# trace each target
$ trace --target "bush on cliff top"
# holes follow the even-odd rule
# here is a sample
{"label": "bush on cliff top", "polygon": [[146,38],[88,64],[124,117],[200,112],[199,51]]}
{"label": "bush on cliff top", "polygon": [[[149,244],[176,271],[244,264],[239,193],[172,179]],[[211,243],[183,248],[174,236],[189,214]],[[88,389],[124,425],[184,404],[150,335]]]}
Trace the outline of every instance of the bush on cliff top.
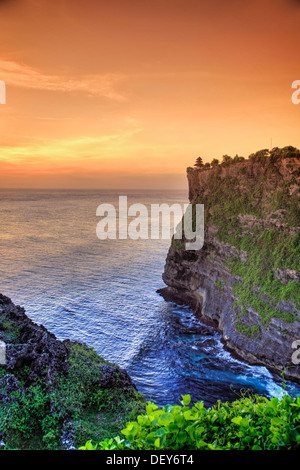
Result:
{"label": "bush on cliff top", "polygon": [[[248,160],[258,160],[269,159],[273,163],[279,160],[289,158],[300,158],[300,150],[292,146],[288,146],[281,148],[275,147],[270,150],[268,149],[262,149],[253,153],[248,156]],[[210,163],[203,163],[201,157],[197,157],[201,159],[201,164],[195,165],[197,171],[203,171],[208,170],[211,168],[215,168],[219,166],[224,167],[240,162],[247,161],[244,157],[236,155],[232,157],[228,155],[223,155],[221,164],[218,159],[214,158]],[[195,168],[189,167],[191,169]]]}
{"label": "bush on cliff top", "polygon": [[122,437],[118,436],[113,439],[107,439],[96,445],[89,441],[79,449],[86,450],[118,450],[122,449],[147,450],[173,449],[230,450],[257,450],[300,449],[300,397],[293,399],[287,395],[280,400],[276,398],[269,399],[259,396],[243,398],[232,403],[223,403],[219,401],[214,407],[206,409],[201,401],[190,407],[190,395],[182,396],[181,405],[168,405],[160,409],[150,401],[146,408],[146,414],[138,416],[137,420],[127,423],[127,427],[122,430]]}

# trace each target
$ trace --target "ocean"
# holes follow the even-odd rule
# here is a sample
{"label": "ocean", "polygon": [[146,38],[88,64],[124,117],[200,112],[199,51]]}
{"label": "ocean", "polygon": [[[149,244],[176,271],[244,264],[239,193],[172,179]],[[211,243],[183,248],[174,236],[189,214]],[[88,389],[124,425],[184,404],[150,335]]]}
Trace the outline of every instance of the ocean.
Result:
{"label": "ocean", "polygon": [[127,370],[139,390],[145,397],[160,406],[167,404],[178,404],[182,394],[190,394],[193,401],[203,400],[206,406],[212,406],[217,400],[232,401],[248,393],[280,397],[285,393],[299,394],[300,387],[290,382],[282,383],[281,377],[275,377],[264,367],[249,365],[233,357],[223,349],[219,333],[201,323],[189,309],[164,300],[156,291],[165,286],[161,277],[171,239],[98,239],[96,228],[100,218],[96,216],[97,207],[102,204],[110,204],[118,210],[119,196],[127,196],[128,205],[140,203],[150,210],[151,204],[188,204],[187,191],[90,190],[0,190],[1,233],[0,237],[1,249],[0,265],[1,293],[11,298],[13,302],[24,307],[28,316],[36,323],[42,324],[60,340],[67,339],[79,341],[93,347],[103,357]]}

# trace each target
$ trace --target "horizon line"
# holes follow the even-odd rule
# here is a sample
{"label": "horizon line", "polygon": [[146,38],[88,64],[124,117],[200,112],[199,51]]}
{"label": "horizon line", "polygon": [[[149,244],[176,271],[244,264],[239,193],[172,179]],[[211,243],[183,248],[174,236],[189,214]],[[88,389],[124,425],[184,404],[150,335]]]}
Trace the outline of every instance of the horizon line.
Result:
{"label": "horizon line", "polygon": [[51,187],[47,188],[43,187],[0,187],[0,191],[3,190],[11,190],[9,191],[18,190],[27,190],[32,191],[36,190],[39,191],[43,190],[48,191],[56,191],[60,190],[65,191],[121,191],[175,191],[185,191],[185,188],[112,188],[75,188],[77,187],[71,188],[55,188]]}

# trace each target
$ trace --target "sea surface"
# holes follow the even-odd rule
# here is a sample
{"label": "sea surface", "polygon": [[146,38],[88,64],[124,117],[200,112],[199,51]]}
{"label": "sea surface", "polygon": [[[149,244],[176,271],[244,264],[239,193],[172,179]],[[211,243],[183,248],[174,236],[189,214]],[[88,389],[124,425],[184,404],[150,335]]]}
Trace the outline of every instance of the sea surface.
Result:
{"label": "sea surface", "polygon": [[96,228],[100,218],[96,216],[97,206],[106,203],[115,208],[118,217],[119,196],[127,196],[128,207],[135,203],[143,204],[147,209],[149,225],[152,204],[187,204],[187,191],[25,190],[0,190],[1,231],[0,236],[0,265],[1,293],[11,298],[13,302],[24,307],[28,316],[36,323],[42,324],[58,338],[76,340],[93,347],[100,355],[126,369],[141,392],[150,400],[161,406],[167,404],[177,404],[182,394],[190,394],[193,401],[203,400],[206,406],[212,406],[217,400],[232,401],[248,393],[280,397],[286,393],[298,395],[300,387],[288,382],[283,384],[280,377],[274,377],[265,367],[251,366],[234,358],[224,350],[218,333],[204,325],[195,317],[190,309],[166,301],[155,291],[165,286],[161,277],[171,239],[111,239],[101,240],[97,237]]}

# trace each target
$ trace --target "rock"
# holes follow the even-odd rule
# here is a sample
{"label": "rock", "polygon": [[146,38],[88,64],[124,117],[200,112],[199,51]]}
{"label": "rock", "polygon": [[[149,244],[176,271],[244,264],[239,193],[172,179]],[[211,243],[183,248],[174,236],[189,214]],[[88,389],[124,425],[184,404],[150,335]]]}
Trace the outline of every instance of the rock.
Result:
{"label": "rock", "polygon": [[67,421],[63,423],[61,435],[61,439],[62,449],[65,450],[77,450],[77,449],[74,445],[75,433],[74,424],[71,422]]}
{"label": "rock", "polygon": [[[31,370],[31,374],[28,378],[28,386],[38,378],[44,377],[49,384],[51,384],[56,373],[67,373],[69,366],[67,362],[69,351],[64,343],[56,339],[55,335],[51,333],[44,327],[36,324],[26,316],[24,309],[12,303],[10,299],[0,294],[0,315],[5,318],[6,322],[10,325],[2,334],[7,341],[6,348],[6,362],[5,367],[9,372],[17,371],[25,365],[29,366]],[[16,332],[13,342],[9,343],[12,337],[12,332]]]}
{"label": "rock", "polygon": [[99,382],[99,385],[104,389],[109,389],[117,387],[123,388],[121,389],[131,391],[136,388],[131,378],[126,371],[120,368],[115,366],[111,366],[107,364],[104,364],[101,366],[103,377]]}
{"label": "rock", "polygon": [[[24,309],[13,304],[11,300],[0,294],[0,313],[10,324],[10,328],[18,331],[18,338],[12,343],[6,343],[6,360],[5,369],[9,372],[13,373],[19,370],[24,366],[28,366],[31,371],[27,379],[26,386],[27,388],[39,378],[44,378],[49,385],[52,385],[55,380],[57,374],[67,374],[70,366],[67,360],[69,356],[71,344],[69,340],[60,341],[42,325],[38,325],[28,318]],[[98,366],[101,368],[102,377],[98,384],[104,388],[112,388],[117,386],[125,390],[137,390],[131,378],[126,371],[115,365],[111,365],[104,363]]]}
{"label": "rock", "polygon": [[275,277],[279,280],[285,284],[291,281],[297,282],[298,283],[300,279],[300,276],[298,272],[294,269],[284,268],[285,269],[276,268],[275,273]]}
{"label": "rock", "polygon": [[24,393],[24,390],[22,390],[19,382],[16,377],[12,374],[8,374],[6,375],[0,379],[0,402],[5,403],[12,401],[17,401],[20,399],[15,396],[17,395],[11,395],[12,392],[18,392],[19,396]]}

